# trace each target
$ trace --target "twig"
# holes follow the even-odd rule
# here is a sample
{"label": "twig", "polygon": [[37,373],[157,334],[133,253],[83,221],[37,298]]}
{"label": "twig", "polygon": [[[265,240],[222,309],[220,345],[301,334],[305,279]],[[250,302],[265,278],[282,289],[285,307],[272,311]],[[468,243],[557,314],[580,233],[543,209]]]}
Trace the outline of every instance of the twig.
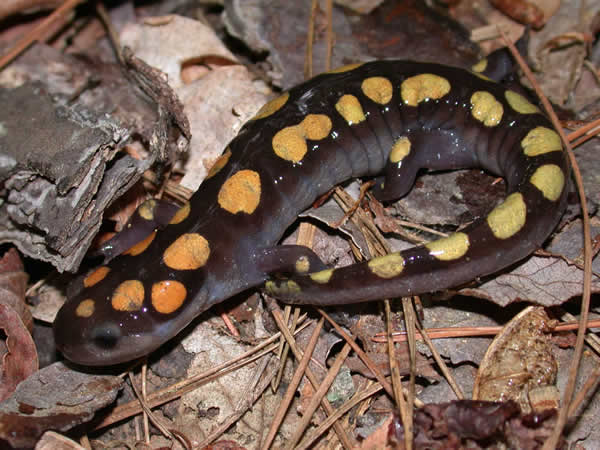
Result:
{"label": "twig", "polygon": [[[302,359],[303,355],[302,351],[297,346],[289,330],[286,328],[279,311],[273,311],[273,316],[286,339],[295,358],[299,361]],[[333,425],[336,433],[341,442],[346,449],[351,449],[355,447],[352,441],[343,428],[340,423],[335,422]],[[317,388],[318,390],[319,381],[310,368],[311,367],[307,367],[306,372],[306,376],[316,392]],[[325,397],[321,399],[321,405],[328,416],[333,415],[334,411],[328,400]]]}
{"label": "twig", "polygon": [[[478,327],[451,327],[429,328],[424,330],[428,337],[432,339],[437,339],[457,337],[490,336],[496,335],[502,330],[502,326],[482,326]],[[555,332],[575,330],[579,327],[579,322],[570,322],[559,324],[551,330]],[[398,331],[393,333],[394,342],[405,342],[407,339],[406,332],[402,331]],[[373,342],[382,343],[388,342],[383,333],[377,333],[372,339]],[[600,319],[588,320],[588,328],[593,328],[600,327]],[[416,334],[416,339],[421,340],[426,340],[419,330]]]}
{"label": "twig", "polygon": [[61,6],[56,9],[49,15],[37,26],[13,46],[5,55],[0,58],[0,70],[1,70],[31,45],[41,39],[44,32],[51,24],[61,17],[65,15],[75,7],[82,0],[66,0]]}
{"label": "twig", "polygon": [[[211,443],[217,439],[230,427],[241,418],[256,401],[260,398],[271,382],[276,373],[276,367],[265,374],[259,385],[260,378],[253,379],[246,390],[248,396],[244,397],[233,413],[214,429],[210,431],[212,432],[201,442],[194,447],[200,449],[207,448]],[[256,374],[260,375],[264,373],[267,368],[271,358],[267,356],[256,370]]]}
{"label": "twig", "polygon": [[359,403],[382,390],[384,388],[379,384],[374,384],[366,389],[357,393],[323,422],[316,429],[311,435],[297,446],[297,450],[303,450],[309,448],[315,440],[325,432],[333,424],[347,412]]}
{"label": "twig", "polygon": [[319,335],[325,319],[321,318],[314,329],[303,355],[289,384],[285,394],[275,414],[265,441],[264,441],[261,449],[268,450],[272,444],[290,405],[294,397],[301,380],[305,373],[315,347],[318,341]]}
{"label": "twig", "polygon": [[401,419],[404,429],[404,443],[407,450],[412,450],[413,438],[413,412],[409,405],[404,397],[399,370],[397,366],[397,362],[393,340],[391,335],[393,331],[392,326],[390,300],[386,299],[384,300],[386,323],[388,351],[390,369],[395,401],[400,413]]}
{"label": "twig", "polygon": [[[152,393],[147,396],[147,402],[150,407],[155,407],[180,397],[186,393],[198,388],[200,386],[220,377],[262,357],[263,355],[276,349],[279,345],[272,343],[280,339],[281,333],[277,333],[250,350],[232,359],[201,373],[160,390]],[[140,413],[141,409],[137,400],[118,406],[112,411],[110,415],[103,419],[95,428],[97,430]],[[296,330],[296,333],[300,332],[313,322],[309,320]],[[302,315],[301,322],[305,319],[307,315]]]}
{"label": "twig", "polygon": [[570,142],[572,142],[579,137],[595,129],[600,127],[600,119],[597,119],[577,129],[570,133],[567,137],[568,138]]}
{"label": "twig", "polygon": [[333,364],[319,387],[314,393],[309,403],[304,412],[302,420],[297,426],[293,436],[288,444],[286,444],[288,448],[292,449],[297,445],[309,424],[313,416],[321,401],[329,389],[351,350],[351,346],[346,342],[341,352],[337,356]]}
{"label": "twig", "polygon": [[147,404],[145,400],[142,396],[135,382],[133,371],[128,373],[130,379],[131,385],[138,399],[140,405],[144,412],[156,427],[160,430],[163,435],[169,439],[174,440],[175,438],[162,422],[156,417],[154,415]]}
{"label": "twig", "polygon": [[532,73],[513,44],[506,39],[504,33],[500,30],[504,40],[519,65],[534,88],[548,115],[565,146],[568,157],[571,163],[581,205],[584,237],[584,271],[583,290],[581,310],[581,316],[572,363],[569,370],[569,378],[563,395],[562,404],[556,425],[551,435],[544,444],[543,450],[551,450],[556,448],[561,436],[567,420],[571,401],[575,389],[575,385],[584,345],[585,332],[589,314],[591,287],[591,242],[589,218],[584,188],[580,172],[570,144],[563,131],[560,123],[549,102],[536,82]]}
{"label": "twig", "polygon": [[429,334],[429,330],[424,330],[422,329],[420,321],[417,320],[416,324],[419,329],[418,330],[420,336],[425,342],[432,353],[434,359],[440,368],[443,374],[446,378],[450,386],[453,390],[458,399],[464,399],[464,394],[462,390],[452,375],[447,365],[444,361],[437,349],[433,343]]}

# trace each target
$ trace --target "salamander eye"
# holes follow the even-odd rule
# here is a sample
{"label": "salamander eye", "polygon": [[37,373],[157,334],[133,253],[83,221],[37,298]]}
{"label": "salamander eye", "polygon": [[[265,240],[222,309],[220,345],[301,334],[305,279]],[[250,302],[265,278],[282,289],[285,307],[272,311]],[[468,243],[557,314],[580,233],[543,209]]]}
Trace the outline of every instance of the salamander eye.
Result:
{"label": "salamander eye", "polygon": [[116,326],[110,325],[99,326],[94,329],[92,333],[92,339],[98,348],[105,349],[112,349],[116,347],[121,337],[121,332]]}

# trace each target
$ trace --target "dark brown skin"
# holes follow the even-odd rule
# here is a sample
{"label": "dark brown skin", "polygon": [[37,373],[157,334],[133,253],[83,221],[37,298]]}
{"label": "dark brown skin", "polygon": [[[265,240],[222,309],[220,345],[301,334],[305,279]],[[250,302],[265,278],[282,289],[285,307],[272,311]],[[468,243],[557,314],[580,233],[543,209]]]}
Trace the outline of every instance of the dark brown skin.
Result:
{"label": "dark brown skin", "polygon": [[[293,303],[340,304],[422,293],[447,288],[502,269],[535,251],[553,230],[564,210],[566,191],[563,184],[547,177],[556,173],[568,180],[569,166],[559,146],[535,156],[525,156],[521,140],[539,126],[556,146],[549,121],[539,112],[519,112],[507,101],[504,87],[459,68],[406,61],[376,61],[345,72],[321,75],[289,91],[289,99],[269,116],[250,121],[230,144],[231,156],[217,174],[205,181],[190,201],[190,215],[178,224],[166,226],[140,255],[124,255],[110,262],[107,276],[68,300],[55,319],[55,343],[68,359],[85,365],[108,365],[123,362],[148,354],[178,333],[201,312],[243,290],[265,284],[269,294]],[[446,169],[478,167],[506,178],[509,194],[516,193],[517,202],[507,202],[508,215],[499,222],[512,230],[510,236],[497,237],[485,217],[473,224],[454,240],[442,242],[442,259],[429,247],[412,248],[389,259],[353,265],[314,277],[314,273],[326,268],[310,250],[295,246],[281,247],[275,246],[289,225],[318,197],[348,178],[384,174],[377,182],[376,195],[385,201],[399,198],[409,190],[419,168]],[[302,123],[308,114],[326,116],[331,125],[325,136],[314,140],[306,137],[312,130],[289,129],[290,133],[307,144],[307,153],[296,163],[276,155],[271,144],[279,131]],[[211,250],[199,268],[178,270],[166,264],[162,254],[185,233],[201,235]],[[430,73],[447,80],[451,89],[439,98],[425,99],[415,106],[407,105],[400,88],[407,78]],[[181,306],[168,313],[157,312],[152,301],[152,285],[163,279],[180,283],[186,294]],[[485,125],[473,115],[472,96],[476,90],[491,94],[503,111],[499,124]],[[124,280],[138,280],[144,290],[134,311],[120,311],[114,308],[114,291]],[[379,104],[366,96],[361,87],[364,79],[383,77],[391,83],[391,100]],[[366,120],[351,125],[334,107],[342,96],[350,94],[358,99]],[[391,149],[401,136],[411,140],[410,154],[399,162],[390,162]],[[239,184],[240,192],[224,193],[222,187],[241,171],[256,175]],[[231,212],[219,201],[228,196],[237,207],[247,192],[250,211]],[[93,314],[86,316],[79,308],[85,298],[94,302]],[[511,214],[523,211],[522,223],[512,224]],[[271,275],[284,272],[289,277],[272,281]],[[532,179],[537,169],[552,167],[553,171],[542,170]]]}

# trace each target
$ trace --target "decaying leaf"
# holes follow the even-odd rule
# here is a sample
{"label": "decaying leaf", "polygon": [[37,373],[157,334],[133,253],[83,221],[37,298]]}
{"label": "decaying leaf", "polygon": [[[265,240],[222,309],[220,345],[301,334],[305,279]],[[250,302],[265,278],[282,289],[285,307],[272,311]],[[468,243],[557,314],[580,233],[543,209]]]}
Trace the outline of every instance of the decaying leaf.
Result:
{"label": "decaying leaf", "polygon": [[[539,449],[549,435],[555,422],[553,414],[522,415],[517,404],[511,401],[505,402],[493,402],[463,400],[440,404],[429,404],[416,411],[414,419],[414,448],[434,450],[467,448],[471,449],[500,448]],[[395,416],[389,428],[391,442],[397,445],[402,445],[404,441],[404,431],[398,416]],[[564,441],[559,447],[563,447]]]}
{"label": "decaying leaf", "polygon": [[13,309],[6,305],[0,303],[0,325],[7,337],[6,344],[7,350],[2,360],[2,370],[0,380],[0,400],[4,400],[12,393],[19,383],[26,379],[38,369],[38,358],[36,348],[31,335],[26,328],[20,318]]}
{"label": "decaying leaf", "polygon": [[62,363],[56,363],[37,372],[21,383],[13,394],[0,405],[0,439],[8,443],[13,447],[33,447],[38,439],[45,431],[50,429],[64,431],[90,420],[98,410],[108,405],[114,401],[123,382],[120,377],[110,376],[91,375],[71,370]]}
{"label": "decaying leaf", "polygon": [[491,3],[507,15],[518,22],[530,25],[537,29],[543,26],[545,22],[544,19],[544,13],[536,4],[536,3],[525,0],[491,0]]}
{"label": "decaying leaf", "polygon": [[390,415],[368,436],[363,440],[361,444],[360,449],[364,450],[379,449],[385,449],[385,450],[393,448],[393,447],[389,445],[389,441],[390,429],[392,425],[394,418],[392,414],[388,414]]}
{"label": "decaying leaf", "polygon": [[16,249],[12,248],[1,257],[0,262],[0,303],[4,304],[11,307],[16,311],[26,328],[30,331],[33,329],[33,321],[31,313],[25,302],[25,294],[29,276],[25,273],[21,259]]}
{"label": "decaying leaf", "polygon": [[51,431],[46,431],[42,436],[36,444],[35,449],[38,450],[53,450],[58,448],[62,450],[85,450],[85,447],[81,446],[76,442],[58,433]]}
{"label": "decaying leaf", "polygon": [[[213,29],[198,21],[175,15],[164,17],[162,21],[147,21],[143,24],[128,24],[121,34],[122,42],[131,48],[137,57],[166,74],[166,81],[179,97],[184,107],[185,115],[189,121],[191,134],[190,155],[185,169],[186,173],[181,183],[185,187],[195,190],[206,176],[209,169],[228,143],[237,133],[243,124],[254,115],[267,98],[252,81],[252,76],[245,67],[238,65],[236,58],[219,39]],[[212,69],[205,68],[201,75],[189,78],[190,64],[200,67],[200,63],[211,64]]]}
{"label": "decaying leaf", "polygon": [[549,328],[549,318],[542,307],[528,307],[521,312],[506,325],[501,333],[494,339],[480,365],[474,387],[473,396],[474,400],[501,401],[513,400],[518,403],[523,411],[527,413],[557,406],[557,389],[555,385],[558,366],[552,350],[552,345],[546,332]]}
{"label": "decaying leaf", "polygon": [[0,379],[0,401],[6,399],[14,390],[19,383],[28,377],[38,369],[38,355],[31,335],[32,317],[25,303],[25,293],[28,277],[23,270],[23,266],[16,250],[11,249],[0,259],[0,327],[6,336],[5,347],[3,351]]}
{"label": "decaying leaf", "polygon": [[49,9],[59,6],[61,2],[60,0],[5,0],[0,3],[0,19],[3,20],[15,14],[27,12],[31,12]]}
{"label": "decaying leaf", "polygon": [[[424,377],[432,381],[440,379],[440,375],[434,369],[431,360],[417,352],[416,375]],[[400,375],[408,375],[410,372],[410,363],[407,344],[405,343],[396,344],[396,358]],[[386,376],[390,375],[389,361],[389,357],[387,353],[382,353],[368,352],[367,354],[375,366]],[[351,356],[346,361],[346,365],[354,372],[358,372],[369,378],[374,378],[374,376],[368,368],[364,364],[361,359],[356,356]]]}
{"label": "decaying leaf", "polygon": [[[463,294],[486,299],[500,305],[505,306],[516,301],[527,301],[545,306],[551,306],[560,305],[574,296],[581,295],[582,291],[583,271],[576,266],[567,264],[564,260],[558,258],[533,256],[510,273],[500,275],[476,288],[466,288],[459,292]],[[592,274],[592,292],[600,292],[600,278]]]}

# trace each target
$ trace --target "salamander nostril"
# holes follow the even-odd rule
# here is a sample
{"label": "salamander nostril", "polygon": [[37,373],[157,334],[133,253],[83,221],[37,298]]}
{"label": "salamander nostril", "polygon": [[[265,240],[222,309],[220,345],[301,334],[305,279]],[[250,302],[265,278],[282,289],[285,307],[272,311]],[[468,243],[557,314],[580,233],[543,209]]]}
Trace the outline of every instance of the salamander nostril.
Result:
{"label": "salamander nostril", "polygon": [[120,330],[114,327],[108,326],[98,327],[94,330],[92,337],[94,343],[100,348],[106,349],[110,349],[115,348],[121,336]]}

